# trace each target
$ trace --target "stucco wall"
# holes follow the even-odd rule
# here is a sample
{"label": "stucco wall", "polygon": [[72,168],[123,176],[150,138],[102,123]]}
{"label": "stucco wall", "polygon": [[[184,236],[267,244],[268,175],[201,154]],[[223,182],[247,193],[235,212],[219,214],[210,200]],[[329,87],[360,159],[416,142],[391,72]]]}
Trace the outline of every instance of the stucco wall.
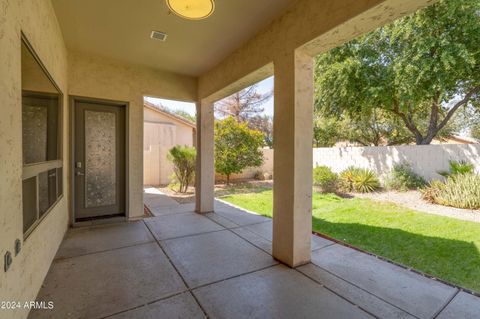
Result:
{"label": "stucco wall", "polygon": [[168,152],[174,145],[193,146],[193,134],[194,130],[192,127],[177,121],[172,120],[171,118],[153,110],[145,108],[144,113],[144,150],[143,154],[144,172],[144,185],[162,185],[169,184],[171,175],[173,174],[173,166],[167,159]]}
{"label": "stucco wall", "polygon": [[[173,140],[174,145],[179,145],[194,146],[193,142],[194,130],[192,127],[182,123],[178,121],[175,121],[168,117],[158,112],[145,108],[144,113],[144,121],[147,122],[158,123],[162,124],[175,125],[176,135],[174,142]],[[145,142],[149,142],[144,138],[144,146],[146,145]]]}
{"label": "stucco wall", "polygon": [[[274,149],[262,149],[264,161],[262,166],[254,168],[248,168],[238,174],[234,174],[231,176],[231,180],[237,180],[250,179],[254,178],[257,172],[264,173],[268,175],[273,175],[273,165]],[[226,179],[222,176],[216,173],[216,180],[219,181]]]}
{"label": "stucco wall", "polygon": [[476,171],[480,173],[480,144],[468,144],[464,145],[430,145],[420,146],[414,145],[379,147],[353,147],[331,148],[318,148],[314,149],[313,158],[314,166],[323,165],[331,167],[333,171],[338,173],[350,166],[372,169],[383,178],[392,169],[394,165],[403,162],[410,163],[415,172],[428,180],[437,179],[442,177],[436,173],[439,171],[448,170],[450,160],[459,161],[464,160],[475,165]]}
{"label": "stucco wall", "polygon": [[[437,179],[442,177],[436,172],[448,170],[450,160],[457,161],[466,161],[474,164],[476,171],[480,174],[480,144],[437,144],[424,146],[414,145],[395,146],[381,147],[347,147],[313,148],[313,166],[323,165],[331,167],[333,171],[338,173],[350,166],[372,169],[379,174],[382,179],[388,174],[395,164],[404,163],[410,163],[415,172],[428,180]],[[249,179],[254,178],[256,172],[260,172],[273,174],[273,149],[264,149],[264,163],[261,167],[255,168],[248,168],[239,174],[235,174],[230,178],[234,180]],[[217,179],[222,180],[221,176],[217,175]]]}
{"label": "stucco wall", "polygon": [[134,65],[93,56],[77,52],[69,52],[69,91],[71,95],[129,102],[129,111],[128,124],[130,132],[128,142],[129,150],[128,154],[129,158],[129,214],[132,219],[143,215],[143,127],[144,111],[143,102],[144,96],[151,96],[184,101],[195,101],[197,97],[197,79]]}
{"label": "stucco wall", "polygon": [[[0,106],[1,112],[0,123],[0,252],[2,263],[0,274],[0,300],[26,301],[34,300],[67,228],[68,222],[68,195],[64,197],[33,232],[23,243],[23,248],[19,255],[13,258],[13,264],[8,272],[3,272],[3,256],[7,250],[13,252],[15,239],[23,239],[22,220],[22,142],[21,120],[22,116],[21,97],[21,31],[23,31],[44,64],[64,94],[64,106],[67,101],[67,53],[54,11],[49,0],[26,0],[20,1],[0,0]],[[0,318],[25,318],[28,312],[25,308],[15,310],[0,310]],[[67,167],[67,121],[68,113],[64,107],[64,167]],[[64,169],[64,194],[67,194],[66,184],[68,172]]]}

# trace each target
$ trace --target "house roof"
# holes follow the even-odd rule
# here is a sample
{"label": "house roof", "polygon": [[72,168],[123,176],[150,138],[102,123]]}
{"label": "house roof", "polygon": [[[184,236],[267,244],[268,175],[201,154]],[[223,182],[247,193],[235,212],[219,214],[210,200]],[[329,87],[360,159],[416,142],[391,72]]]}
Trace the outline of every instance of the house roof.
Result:
{"label": "house roof", "polygon": [[170,112],[160,106],[154,104],[146,101],[144,103],[144,107],[151,110],[159,113],[169,118],[178,123],[180,123],[188,126],[195,130],[196,130],[196,125],[189,120],[181,116]]}
{"label": "house roof", "polygon": [[452,140],[454,140],[461,143],[470,144],[475,144],[480,143],[480,140],[470,137],[456,135],[452,135],[447,137],[448,138]]}

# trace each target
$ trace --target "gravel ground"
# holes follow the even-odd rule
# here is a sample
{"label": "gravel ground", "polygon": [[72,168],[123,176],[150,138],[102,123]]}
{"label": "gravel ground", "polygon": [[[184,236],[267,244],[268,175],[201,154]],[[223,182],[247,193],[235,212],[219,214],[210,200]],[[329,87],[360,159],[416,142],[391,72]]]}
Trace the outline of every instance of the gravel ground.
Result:
{"label": "gravel ground", "polygon": [[[249,187],[273,188],[273,184],[271,180],[269,181],[246,181],[232,182],[230,186],[223,184],[215,184],[215,196],[218,197],[225,195],[231,194],[233,189],[237,193],[247,193],[251,191]],[[191,203],[195,203],[195,188],[190,186],[188,187],[188,191],[185,193],[179,193],[168,186],[155,187],[156,188],[176,201],[181,204]]]}
{"label": "gravel ground", "polygon": [[419,191],[410,191],[406,192],[383,192],[364,194],[350,194],[355,197],[366,198],[374,200],[389,202],[395,203],[411,209],[431,214],[440,215],[467,221],[480,222],[480,210],[474,210],[462,209],[440,205],[433,204],[426,202],[422,199]]}

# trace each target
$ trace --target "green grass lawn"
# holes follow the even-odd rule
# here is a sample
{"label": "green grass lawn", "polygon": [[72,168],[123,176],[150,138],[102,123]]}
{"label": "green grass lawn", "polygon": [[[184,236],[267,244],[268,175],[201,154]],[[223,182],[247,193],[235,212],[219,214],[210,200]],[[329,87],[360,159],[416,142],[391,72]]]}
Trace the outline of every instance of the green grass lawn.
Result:
{"label": "green grass lawn", "polygon": [[[416,269],[428,274],[475,291],[480,292],[480,224],[418,212],[397,205],[356,198],[350,199],[341,198],[332,194],[322,194],[314,193],[313,200],[313,214],[312,218],[314,230],[399,263]],[[221,197],[225,201],[269,217],[272,217],[272,190],[258,190],[252,193],[234,194]]]}

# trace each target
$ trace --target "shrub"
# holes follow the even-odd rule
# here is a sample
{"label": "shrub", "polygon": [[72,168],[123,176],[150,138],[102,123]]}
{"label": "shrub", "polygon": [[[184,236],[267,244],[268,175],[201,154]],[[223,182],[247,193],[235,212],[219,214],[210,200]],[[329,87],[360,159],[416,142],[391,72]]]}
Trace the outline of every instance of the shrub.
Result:
{"label": "shrub", "polygon": [[438,204],[460,208],[471,209],[480,209],[480,175],[468,173],[466,174],[456,174],[452,175],[444,182],[435,182],[430,184],[426,189],[422,191],[424,200],[425,199]]}
{"label": "shrub", "polygon": [[196,151],[194,147],[180,146],[177,145],[170,149],[168,155],[167,153],[167,158],[173,163],[174,167],[173,169],[174,173],[173,184],[178,184],[179,188],[179,192],[186,192],[189,186],[193,181],[195,172],[196,160]]}
{"label": "shrub", "polygon": [[454,175],[461,174],[470,174],[474,173],[474,165],[465,161],[449,161],[449,171],[439,171],[438,174],[447,178]]}
{"label": "shrub", "polygon": [[266,179],[265,176],[265,175],[262,171],[258,170],[259,171],[256,171],[254,175],[254,179],[257,180],[261,181]]}
{"label": "shrub", "polygon": [[372,170],[353,167],[350,167],[340,173],[340,183],[342,190],[349,192],[356,192],[365,193],[372,192],[379,188],[380,184],[377,176]]}
{"label": "shrub", "polygon": [[415,189],[423,187],[427,184],[425,180],[420,176],[413,171],[411,167],[408,163],[395,164],[388,177],[387,177],[385,181],[385,185],[387,189],[402,191],[406,191],[411,189]]}
{"label": "shrub", "polygon": [[337,188],[338,175],[332,171],[329,167],[325,166],[316,166],[313,171],[313,179],[314,185],[319,187],[321,192],[328,193],[336,192]]}

